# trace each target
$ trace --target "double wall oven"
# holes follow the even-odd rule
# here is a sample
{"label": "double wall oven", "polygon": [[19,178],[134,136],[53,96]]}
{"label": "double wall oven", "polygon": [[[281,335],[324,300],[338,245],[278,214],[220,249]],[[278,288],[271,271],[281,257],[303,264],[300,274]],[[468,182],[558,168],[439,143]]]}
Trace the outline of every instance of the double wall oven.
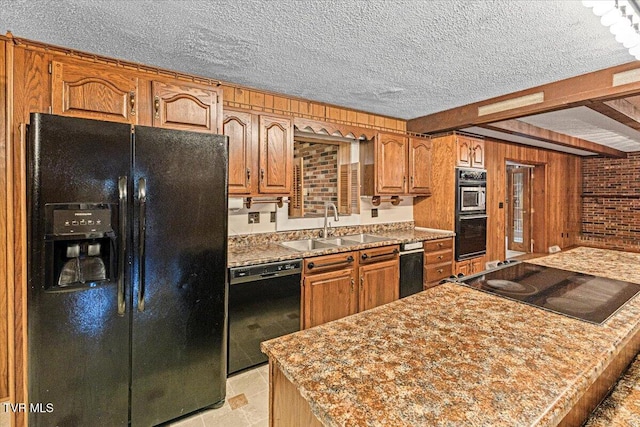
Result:
{"label": "double wall oven", "polygon": [[456,173],[456,221],[455,254],[458,261],[480,256],[486,254],[486,235],[487,225],[486,202],[486,170],[457,168]]}

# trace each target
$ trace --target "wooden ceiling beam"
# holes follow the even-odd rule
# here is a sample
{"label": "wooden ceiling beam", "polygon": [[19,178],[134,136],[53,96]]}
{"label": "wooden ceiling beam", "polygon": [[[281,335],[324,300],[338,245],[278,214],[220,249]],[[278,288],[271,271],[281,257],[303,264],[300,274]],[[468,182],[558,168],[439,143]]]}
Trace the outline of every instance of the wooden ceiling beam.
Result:
{"label": "wooden ceiling beam", "polygon": [[618,158],[626,158],[628,153],[586,140],[532,125],[522,121],[512,119],[510,120],[480,125],[481,127],[495,131],[520,136],[567,147],[593,152],[604,156]]}
{"label": "wooden ceiling beam", "polygon": [[585,105],[592,101],[608,101],[619,98],[640,94],[640,64],[636,61],[629,63],[543,85],[436,113],[408,120],[407,131],[431,134],[517,118],[530,115]]}
{"label": "wooden ceiling beam", "polygon": [[590,102],[585,105],[591,109],[604,115],[624,125],[636,130],[640,130],[640,109],[630,102],[624,99],[619,99],[615,100],[602,102]]}

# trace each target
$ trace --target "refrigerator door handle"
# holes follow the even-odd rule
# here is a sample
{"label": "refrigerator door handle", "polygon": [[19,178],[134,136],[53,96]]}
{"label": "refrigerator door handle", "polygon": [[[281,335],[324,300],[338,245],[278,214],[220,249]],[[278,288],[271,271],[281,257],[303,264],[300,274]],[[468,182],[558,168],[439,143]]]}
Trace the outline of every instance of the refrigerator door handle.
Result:
{"label": "refrigerator door handle", "polygon": [[123,316],[126,310],[125,297],[125,292],[124,288],[125,284],[126,245],[127,236],[126,234],[127,228],[127,176],[122,176],[118,178],[119,201],[119,231],[120,237],[118,263],[119,268],[117,286],[117,306],[119,316]]}
{"label": "refrigerator door handle", "polygon": [[146,196],[147,192],[146,187],[146,178],[140,178],[138,184],[139,214],[139,278],[137,302],[137,307],[139,312],[144,311],[145,273],[145,245],[146,223]]}

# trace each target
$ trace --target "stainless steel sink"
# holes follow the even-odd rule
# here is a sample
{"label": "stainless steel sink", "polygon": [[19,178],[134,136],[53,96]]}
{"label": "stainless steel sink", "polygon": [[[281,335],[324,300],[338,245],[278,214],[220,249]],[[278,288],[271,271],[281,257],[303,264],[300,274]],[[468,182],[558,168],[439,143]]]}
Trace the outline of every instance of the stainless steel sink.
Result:
{"label": "stainless steel sink", "polygon": [[374,243],[383,241],[390,240],[389,238],[370,235],[368,234],[358,234],[356,235],[346,235],[342,237],[342,240],[348,242],[345,244],[354,243]]}
{"label": "stainless steel sink", "polygon": [[316,240],[319,242],[326,243],[337,246],[350,246],[354,244],[354,240],[348,240],[342,237],[337,237],[333,238],[324,238]]}
{"label": "stainless steel sink", "polygon": [[300,240],[279,242],[282,246],[299,251],[309,251],[336,247],[337,245],[315,239],[304,239]]}

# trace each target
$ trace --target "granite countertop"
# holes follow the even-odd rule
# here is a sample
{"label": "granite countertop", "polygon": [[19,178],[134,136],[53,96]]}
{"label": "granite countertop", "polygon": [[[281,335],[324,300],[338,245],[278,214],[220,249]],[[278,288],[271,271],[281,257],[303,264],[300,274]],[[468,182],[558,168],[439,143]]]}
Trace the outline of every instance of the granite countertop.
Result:
{"label": "granite countertop", "polygon": [[[623,342],[640,331],[640,298],[634,298],[602,325],[595,325],[481,292],[456,284],[444,284],[401,300],[320,326],[265,342],[262,348],[307,401],[316,417],[326,426],[484,425],[499,426],[528,425],[553,426],[563,418],[619,351]],[[550,259],[567,267],[584,262],[582,256],[600,260],[601,253],[584,251]],[[543,257],[536,262],[547,262],[550,257]],[[618,265],[610,264],[608,268],[614,271]]]}
{"label": "granite countertop", "polygon": [[304,252],[299,251],[288,248],[276,242],[263,243],[254,245],[241,245],[229,246],[228,251],[228,267],[236,267],[301,258],[316,256],[382,246],[420,241],[432,240],[455,236],[455,233],[450,231],[430,229],[413,229],[409,230],[401,230],[365,233],[372,235],[389,238],[381,242],[356,244],[348,246],[341,246]]}
{"label": "granite countertop", "polygon": [[588,420],[584,427],[636,426],[640,424],[640,356],[638,356],[614,388],[611,394],[601,403]]}

